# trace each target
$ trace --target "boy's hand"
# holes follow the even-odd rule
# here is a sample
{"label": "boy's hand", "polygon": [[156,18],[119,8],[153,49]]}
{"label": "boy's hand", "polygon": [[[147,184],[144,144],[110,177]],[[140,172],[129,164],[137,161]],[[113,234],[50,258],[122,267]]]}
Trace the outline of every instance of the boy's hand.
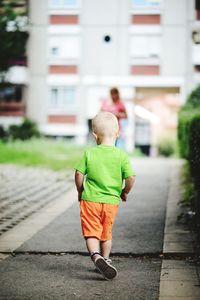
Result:
{"label": "boy's hand", "polygon": [[121,197],[122,201],[125,202],[127,201],[128,194],[123,191],[122,190]]}
{"label": "boy's hand", "polygon": [[125,186],[122,191],[121,193],[121,197],[122,201],[126,202],[127,201],[128,193],[129,193],[131,189],[134,184],[135,178],[134,176],[130,176],[126,178],[125,181]]}

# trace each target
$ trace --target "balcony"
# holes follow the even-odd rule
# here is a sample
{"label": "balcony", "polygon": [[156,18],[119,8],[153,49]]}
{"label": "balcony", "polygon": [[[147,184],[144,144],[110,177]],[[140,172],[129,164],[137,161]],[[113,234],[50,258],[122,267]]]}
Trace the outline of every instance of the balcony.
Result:
{"label": "balcony", "polygon": [[7,83],[8,84],[1,84],[0,89],[0,116],[24,116],[26,107],[25,102],[23,97],[24,91],[24,87],[21,85],[15,85]]}
{"label": "balcony", "polygon": [[25,102],[21,102],[11,101],[10,102],[0,101],[0,116],[25,116],[25,111],[26,107]]}

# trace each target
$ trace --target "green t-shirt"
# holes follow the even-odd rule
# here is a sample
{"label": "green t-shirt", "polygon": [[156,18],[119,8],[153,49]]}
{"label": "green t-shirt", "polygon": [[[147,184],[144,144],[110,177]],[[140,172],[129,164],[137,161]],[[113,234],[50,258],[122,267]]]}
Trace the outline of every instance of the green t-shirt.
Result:
{"label": "green t-shirt", "polygon": [[103,144],[89,149],[85,151],[84,155],[80,161],[76,166],[75,169],[87,176],[84,183],[84,189],[82,193],[82,199],[91,201],[95,202],[115,204],[119,204],[122,187],[123,180],[130,176],[133,176],[134,174],[128,155],[122,150],[111,145],[105,145]]}

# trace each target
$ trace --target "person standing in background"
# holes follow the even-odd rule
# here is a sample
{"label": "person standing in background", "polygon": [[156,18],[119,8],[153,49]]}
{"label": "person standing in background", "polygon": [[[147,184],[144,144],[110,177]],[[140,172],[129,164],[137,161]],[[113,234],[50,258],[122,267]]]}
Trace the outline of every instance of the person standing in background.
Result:
{"label": "person standing in background", "polygon": [[110,89],[110,94],[111,98],[109,99],[104,100],[101,107],[101,111],[114,113],[113,114],[118,118],[119,127],[121,135],[118,139],[116,145],[123,148],[124,141],[123,136],[122,128],[121,119],[127,119],[127,114],[125,106],[122,100],[121,101],[119,90],[115,87],[114,87]]}

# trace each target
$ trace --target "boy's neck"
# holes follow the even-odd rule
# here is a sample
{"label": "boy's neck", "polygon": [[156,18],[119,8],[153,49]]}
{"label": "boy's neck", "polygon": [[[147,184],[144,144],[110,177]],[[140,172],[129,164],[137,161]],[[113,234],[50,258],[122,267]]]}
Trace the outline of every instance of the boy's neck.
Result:
{"label": "boy's neck", "polygon": [[100,145],[110,145],[114,146],[115,144],[116,138],[102,138],[104,139],[99,140],[101,139],[97,139],[97,144]]}

